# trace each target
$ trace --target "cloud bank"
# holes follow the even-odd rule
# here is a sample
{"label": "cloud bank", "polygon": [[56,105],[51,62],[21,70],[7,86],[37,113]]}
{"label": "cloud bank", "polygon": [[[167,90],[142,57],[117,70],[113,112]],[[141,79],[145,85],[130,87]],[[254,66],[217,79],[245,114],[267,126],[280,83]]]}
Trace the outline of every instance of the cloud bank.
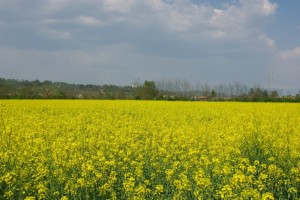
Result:
{"label": "cloud bank", "polygon": [[280,6],[269,0],[249,0],[223,1],[217,5],[210,1],[174,0],[54,0],[35,1],[26,0],[0,0],[0,29],[2,33],[0,37],[0,72],[3,76],[19,78],[60,80],[64,81],[88,83],[110,83],[124,85],[137,78],[145,79],[182,78],[204,82],[228,82],[237,80],[249,84],[260,83],[268,70],[278,70],[278,65],[272,69],[276,59],[294,65],[293,59],[299,56],[298,48],[282,51],[277,46],[276,41],[269,36],[266,31],[267,26],[275,21],[275,15]]}

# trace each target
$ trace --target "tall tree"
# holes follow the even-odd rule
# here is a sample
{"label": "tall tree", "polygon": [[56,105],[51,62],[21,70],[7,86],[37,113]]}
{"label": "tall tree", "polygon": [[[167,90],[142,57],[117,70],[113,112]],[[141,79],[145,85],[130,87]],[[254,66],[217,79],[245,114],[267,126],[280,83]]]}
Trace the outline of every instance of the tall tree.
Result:
{"label": "tall tree", "polygon": [[146,80],[143,85],[140,91],[140,97],[143,99],[154,99],[156,98],[158,94],[158,90],[154,81],[148,81]]}

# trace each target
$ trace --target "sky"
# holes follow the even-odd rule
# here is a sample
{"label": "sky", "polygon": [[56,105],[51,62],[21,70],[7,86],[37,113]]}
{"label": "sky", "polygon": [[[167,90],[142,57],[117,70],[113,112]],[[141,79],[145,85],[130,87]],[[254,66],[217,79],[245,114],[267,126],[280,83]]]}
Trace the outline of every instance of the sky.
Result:
{"label": "sky", "polygon": [[300,88],[300,0],[294,0],[115,0],[0,0],[0,77],[27,80],[47,80],[86,84],[104,84],[129,85],[136,80],[160,80],[181,79],[188,80],[194,83],[204,83],[213,84],[238,82],[248,85],[257,85],[263,87],[285,88],[289,89]]}

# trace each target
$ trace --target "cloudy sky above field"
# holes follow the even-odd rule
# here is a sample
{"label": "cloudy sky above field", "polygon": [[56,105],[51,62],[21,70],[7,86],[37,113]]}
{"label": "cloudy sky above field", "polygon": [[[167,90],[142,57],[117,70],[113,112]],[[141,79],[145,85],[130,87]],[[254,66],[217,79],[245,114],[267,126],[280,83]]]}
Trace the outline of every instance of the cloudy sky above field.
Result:
{"label": "cloudy sky above field", "polygon": [[0,77],[34,80],[34,79],[82,83],[128,85],[137,79],[150,80],[171,79],[175,78],[210,84],[223,83],[238,81],[244,84],[266,86],[270,84],[274,87],[293,88],[300,88],[300,0],[294,0],[116,0],[0,0]]}

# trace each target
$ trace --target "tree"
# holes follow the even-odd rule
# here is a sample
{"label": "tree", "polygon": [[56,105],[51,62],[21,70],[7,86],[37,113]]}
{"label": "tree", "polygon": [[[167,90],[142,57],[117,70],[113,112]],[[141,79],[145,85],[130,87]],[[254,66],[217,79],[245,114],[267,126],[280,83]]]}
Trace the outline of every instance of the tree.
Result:
{"label": "tree", "polygon": [[253,87],[255,88],[251,88],[249,92],[249,96],[251,101],[267,101],[268,99],[268,94],[267,90],[262,90],[262,89],[258,87]]}
{"label": "tree", "polygon": [[140,97],[143,99],[154,99],[156,98],[158,94],[158,90],[154,81],[148,81],[146,80],[140,90]]}
{"label": "tree", "polygon": [[277,91],[275,90],[273,90],[271,91],[269,97],[270,95],[271,100],[275,100],[278,99],[279,95]]}
{"label": "tree", "polygon": [[299,103],[300,101],[300,90],[297,95],[296,93],[296,99]]}
{"label": "tree", "polygon": [[212,89],[210,93],[210,97],[214,98],[215,96],[216,98],[216,91]]}
{"label": "tree", "polygon": [[204,84],[204,86],[203,84],[201,89],[202,91],[202,95],[206,97],[206,98],[210,96],[210,92],[211,90],[208,84]]}
{"label": "tree", "polygon": [[187,93],[191,91],[192,87],[190,82],[187,80],[183,80],[182,82],[182,86],[184,93],[185,96],[187,96]]}

